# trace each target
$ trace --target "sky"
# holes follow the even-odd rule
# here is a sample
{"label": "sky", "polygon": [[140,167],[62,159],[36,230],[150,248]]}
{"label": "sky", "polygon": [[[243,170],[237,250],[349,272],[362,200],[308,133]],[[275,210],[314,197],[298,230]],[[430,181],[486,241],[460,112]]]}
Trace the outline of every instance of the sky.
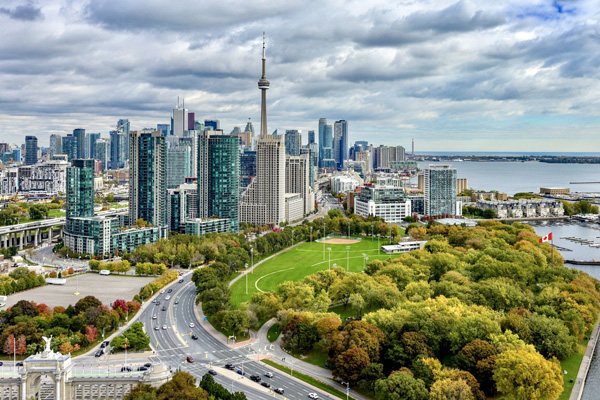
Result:
{"label": "sky", "polygon": [[41,146],[47,146],[50,133],[65,135],[78,127],[107,136],[119,118],[130,118],[132,129],[151,128],[168,121],[179,96],[198,121],[217,118],[227,133],[237,126],[243,129],[249,117],[258,131],[260,123],[260,93],[256,85],[261,73],[262,33],[266,32],[267,75],[272,87],[267,93],[269,130],[302,129],[305,143],[307,130],[317,130],[319,117],[348,121],[351,142],[367,139],[371,144],[404,145],[408,150],[414,137],[416,151],[600,151],[600,25],[600,3],[596,0],[444,0],[370,1],[222,0],[215,2],[193,0],[1,0],[0,13],[0,141],[21,144],[26,135],[37,135]]}

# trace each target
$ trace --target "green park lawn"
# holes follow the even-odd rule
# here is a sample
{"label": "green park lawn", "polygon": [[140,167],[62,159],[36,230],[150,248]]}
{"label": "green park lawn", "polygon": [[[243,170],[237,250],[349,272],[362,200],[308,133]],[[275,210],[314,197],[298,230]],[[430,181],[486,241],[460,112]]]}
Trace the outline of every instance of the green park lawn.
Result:
{"label": "green park lawn", "polygon": [[[378,259],[383,260],[391,257],[382,251],[378,254],[377,240],[373,241],[369,238],[365,238],[360,242],[348,245],[312,242],[302,244],[262,263],[251,273],[247,275],[248,292],[246,296],[246,280],[244,276],[234,284],[231,289],[232,294],[231,301],[235,306],[239,306],[242,302],[249,301],[252,294],[258,291],[256,286],[264,291],[274,291],[281,282],[288,281],[300,281],[305,277],[320,270],[325,270],[335,265],[346,268],[351,272],[359,272],[363,270],[365,262],[363,252],[371,260]],[[331,248],[331,263],[329,259],[329,252],[327,248]],[[381,240],[380,245],[386,244]],[[350,246],[349,252],[345,247]]]}
{"label": "green park lawn", "polygon": [[563,375],[564,383],[564,389],[560,396],[557,400],[568,400],[570,397],[574,383],[570,383],[570,379],[576,379],[587,345],[588,340],[582,340],[578,342],[577,352],[571,356],[561,361],[561,369],[568,372]]}

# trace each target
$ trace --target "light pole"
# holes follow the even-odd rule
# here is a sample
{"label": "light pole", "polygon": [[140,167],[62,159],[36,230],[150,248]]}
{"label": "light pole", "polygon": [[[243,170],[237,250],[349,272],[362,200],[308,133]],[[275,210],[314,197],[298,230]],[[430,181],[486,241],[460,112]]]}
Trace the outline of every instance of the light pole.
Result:
{"label": "light pole", "polygon": [[252,275],[253,273],[253,257],[254,247],[251,247],[251,265]]}
{"label": "light pole", "polygon": [[248,276],[247,271],[248,265],[249,264],[245,263],[245,267],[246,271],[245,270],[246,280],[246,296],[248,293]]}
{"label": "light pole", "polygon": [[346,246],[347,252],[347,272],[349,272],[349,254],[350,246]]}
{"label": "light pole", "polygon": [[292,248],[294,245],[294,231],[292,228]]}
{"label": "light pole", "polygon": [[389,232],[390,238],[390,243],[389,243],[391,246],[392,242],[392,225],[390,224],[389,228],[390,228],[389,230],[390,234]]}
{"label": "light pole", "polygon": [[331,249],[330,247],[328,248],[327,249],[329,253],[329,271],[331,268]]}
{"label": "light pole", "polygon": [[310,230],[309,243],[313,242],[312,241],[312,226],[309,227]]}
{"label": "light pole", "polygon": [[378,234],[378,246],[377,244],[378,250],[378,255],[380,255],[380,234]]}
{"label": "light pole", "polygon": [[342,385],[346,384],[345,385],[347,386],[346,391],[346,396],[347,400],[348,400],[350,388],[349,389],[349,384],[350,386],[349,382],[341,382]]}
{"label": "light pole", "polygon": [[363,272],[366,268],[366,255],[365,253],[361,254],[363,255],[363,262],[364,260]]}
{"label": "light pole", "polygon": [[371,234],[372,238],[372,241],[374,241],[374,225],[371,225],[372,235]]}

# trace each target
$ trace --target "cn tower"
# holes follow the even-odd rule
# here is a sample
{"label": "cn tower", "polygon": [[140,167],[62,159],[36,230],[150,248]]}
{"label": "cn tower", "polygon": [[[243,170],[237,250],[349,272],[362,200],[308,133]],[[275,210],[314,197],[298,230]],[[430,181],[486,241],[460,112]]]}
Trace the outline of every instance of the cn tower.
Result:
{"label": "cn tower", "polygon": [[267,115],[266,92],[270,88],[270,83],[266,77],[266,67],[265,44],[265,34],[263,31],[263,45],[262,68],[262,74],[261,78],[258,82],[258,87],[261,91],[261,123],[260,136],[263,137],[267,135]]}

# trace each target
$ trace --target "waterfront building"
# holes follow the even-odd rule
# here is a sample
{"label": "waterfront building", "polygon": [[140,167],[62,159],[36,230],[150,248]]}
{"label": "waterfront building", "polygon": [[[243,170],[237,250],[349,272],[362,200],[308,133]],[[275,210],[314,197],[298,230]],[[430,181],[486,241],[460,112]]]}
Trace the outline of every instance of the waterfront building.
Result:
{"label": "waterfront building", "polygon": [[32,165],[37,163],[38,157],[38,141],[36,136],[26,136],[25,141],[25,165]]}
{"label": "waterfront building", "polygon": [[543,195],[548,195],[552,196],[557,195],[569,195],[570,193],[570,188],[547,187],[543,187],[538,191]]}
{"label": "waterfront building", "polygon": [[159,131],[131,131],[130,136],[129,187],[129,220],[133,225],[138,219],[142,219],[153,226],[166,227],[167,223],[166,218],[166,144],[165,139]]}
{"label": "waterfront building", "polygon": [[401,223],[404,218],[411,215],[411,202],[403,188],[388,186],[383,186],[367,184],[360,187],[360,194],[354,198],[354,213],[367,219],[371,215],[384,219],[388,223]]}
{"label": "waterfront building", "polygon": [[286,130],[285,137],[286,154],[290,156],[296,156],[300,155],[301,141],[301,132],[298,130]]}
{"label": "waterfront building", "polygon": [[230,227],[237,233],[239,224],[239,137],[227,135],[220,131],[203,131],[198,137],[198,170],[197,174],[198,194],[198,218],[204,219],[211,217],[225,218],[231,220]]}
{"label": "waterfront building", "polygon": [[558,217],[564,216],[564,207],[562,202],[558,200],[534,199],[520,199],[516,200],[506,200],[502,201],[494,200],[478,200],[474,206],[481,210],[492,209],[495,213],[497,218],[535,218]]}
{"label": "waterfront building", "polygon": [[456,180],[457,170],[448,165],[435,165],[431,164],[424,170],[424,197],[425,215],[430,216],[452,215],[450,216],[460,215],[461,210],[457,209],[457,193]]}

